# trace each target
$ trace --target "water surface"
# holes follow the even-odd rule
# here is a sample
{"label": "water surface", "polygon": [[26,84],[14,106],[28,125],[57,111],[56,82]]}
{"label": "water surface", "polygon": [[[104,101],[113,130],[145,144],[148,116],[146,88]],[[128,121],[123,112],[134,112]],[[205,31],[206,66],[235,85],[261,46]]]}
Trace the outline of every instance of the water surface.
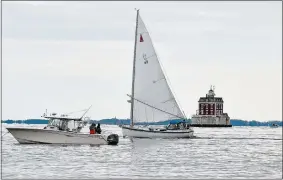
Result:
{"label": "water surface", "polygon": [[103,130],[111,131],[120,135],[120,142],[118,146],[110,146],[106,145],[97,147],[92,147],[88,145],[76,146],[46,145],[19,145],[15,139],[8,133],[5,127],[10,126],[30,126],[40,128],[44,126],[40,125],[27,125],[3,124],[2,134],[4,134],[2,143],[3,147],[2,152],[3,167],[2,171],[3,179],[18,178],[32,179],[30,178],[59,179],[106,178],[141,178],[156,179],[160,178],[165,179],[201,179],[230,178],[235,179],[239,178],[243,179],[252,178],[273,178],[282,179],[282,128],[258,127],[207,128],[194,128],[197,137],[193,139],[136,139],[122,138],[122,134],[121,130],[118,126],[110,125],[102,125]]}

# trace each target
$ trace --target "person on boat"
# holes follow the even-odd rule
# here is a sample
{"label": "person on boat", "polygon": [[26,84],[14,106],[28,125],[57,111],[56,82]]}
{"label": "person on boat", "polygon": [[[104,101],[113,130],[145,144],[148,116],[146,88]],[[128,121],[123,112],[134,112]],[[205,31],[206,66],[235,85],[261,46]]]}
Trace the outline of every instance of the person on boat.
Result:
{"label": "person on boat", "polygon": [[181,123],[179,121],[176,125],[176,129],[180,129],[180,127]]}
{"label": "person on boat", "polygon": [[185,125],[184,127],[184,123],[180,122],[178,128],[179,129],[184,129]]}
{"label": "person on boat", "polygon": [[183,122],[182,121],[184,129],[188,128],[187,127],[186,121],[184,119]]}
{"label": "person on boat", "polygon": [[169,124],[167,128],[169,130],[173,130],[177,129],[177,125],[175,124]]}
{"label": "person on boat", "polygon": [[99,122],[96,128],[96,132],[99,134],[101,134],[101,131],[100,124]]}
{"label": "person on boat", "polygon": [[94,123],[93,122],[89,128],[90,130],[90,134],[95,134],[96,132],[96,124]]}

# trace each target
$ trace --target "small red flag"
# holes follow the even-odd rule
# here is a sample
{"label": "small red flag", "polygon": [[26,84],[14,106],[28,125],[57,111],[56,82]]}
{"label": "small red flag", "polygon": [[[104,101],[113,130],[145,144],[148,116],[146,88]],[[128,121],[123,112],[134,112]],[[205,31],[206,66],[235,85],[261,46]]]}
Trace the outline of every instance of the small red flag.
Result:
{"label": "small red flag", "polygon": [[140,33],[140,42],[144,42],[142,35]]}

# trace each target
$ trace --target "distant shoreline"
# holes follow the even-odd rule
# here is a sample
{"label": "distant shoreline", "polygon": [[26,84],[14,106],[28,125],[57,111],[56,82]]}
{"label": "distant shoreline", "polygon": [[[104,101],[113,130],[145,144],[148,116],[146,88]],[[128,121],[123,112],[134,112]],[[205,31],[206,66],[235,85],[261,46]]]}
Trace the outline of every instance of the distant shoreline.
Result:
{"label": "distant shoreline", "polygon": [[[278,126],[282,126],[282,121],[274,120],[263,122],[256,121],[254,120],[250,121],[234,119],[231,119],[230,121],[232,126],[269,126],[273,124],[277,124]],[[25,120],[2,120],[1,124],[2,123],[9,124],[16,124],[14,123],[21,124],[47,124],[48,122],[48,120],[44,119],[29,119]],[[114,118],[110,119],[92,120],[89,121],[91,122],[99,123],[101,124],[116,125],[125,124],[123,125],[128,125],[130,124],[130,120],[128,119],[119,119]],[[163,122],[150,123],[142,122],[137,124],[142,125],[148,124],[151,125],[165,125],[169,124],[170,121],[161,121]]]}

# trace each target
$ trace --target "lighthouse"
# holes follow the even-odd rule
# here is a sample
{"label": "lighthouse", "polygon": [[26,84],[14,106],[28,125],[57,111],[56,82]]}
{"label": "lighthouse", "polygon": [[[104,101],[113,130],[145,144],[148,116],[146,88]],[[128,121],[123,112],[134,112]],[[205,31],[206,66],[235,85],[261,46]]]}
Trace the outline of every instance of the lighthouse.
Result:
{"label": "lighthouse", "polygon": [[227,113],[223,113],[223,108],[224,102],[222,97],[216,97],[215,94],[215,88],[211,86],[210,90],[208,92],[205,97],[200,97],[198,103],[198,109],[194,115],[192,117],[191,126],[196,127],[233,127],[230,123],[230,118]]}

